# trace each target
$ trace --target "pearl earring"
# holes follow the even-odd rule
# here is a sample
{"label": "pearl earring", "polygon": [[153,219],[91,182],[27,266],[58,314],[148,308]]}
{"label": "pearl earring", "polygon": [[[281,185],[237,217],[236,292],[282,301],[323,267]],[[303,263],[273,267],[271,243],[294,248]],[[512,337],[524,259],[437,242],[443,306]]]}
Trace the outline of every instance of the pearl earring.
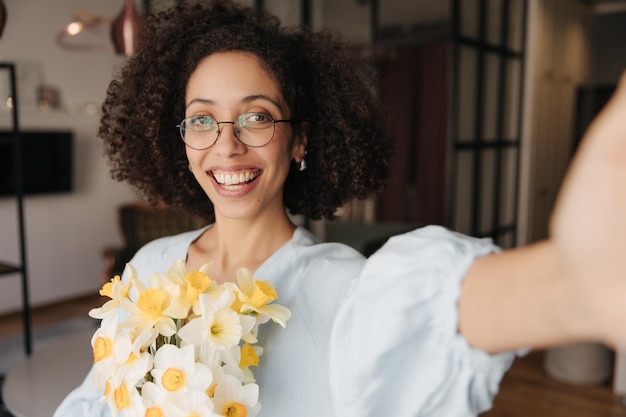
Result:
{"label": "pearl earring", "polygon": [[301,172],[305,170],[306,170],[307,166],[305,159],[307,152],[308,151],[304,150],[304,154],[302,159],[298,164],[298,170]]}

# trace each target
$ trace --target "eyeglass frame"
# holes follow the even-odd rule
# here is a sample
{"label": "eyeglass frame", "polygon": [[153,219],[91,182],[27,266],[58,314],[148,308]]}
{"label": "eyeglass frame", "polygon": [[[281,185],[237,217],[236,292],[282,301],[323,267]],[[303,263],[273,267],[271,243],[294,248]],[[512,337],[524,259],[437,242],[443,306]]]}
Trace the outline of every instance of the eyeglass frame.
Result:
{"label": "eyeglass frame", "polygon": [[[229,124],[233,125],[234,135],[239,142],[248,147],[257,148],[263,147],[269,144],[274,138],[276,130],[276,123],[295,122],[300,121],[297,119],[284,119],[274,120],[269,114],[261,112],[246,112],[238,115],[237,116],[235,121],[218,121],[212,117],[207,115],[199,115],[203,117],[208,117],[214,120],[218,128],[215,139],[209,146],[202,148],[196,148],[188,144],[185,140],[183,132],[183,125],[187,120],[199,116],[190,116],[185,118],[178,124],[176,126],[179,130],[179,134],[184,144],[190,148],[196,150],[206,150],[213,146],[218,140],[222,131],[220,124]],[[250,145],[242,141],[239,136],[240,131],[235,125],[237,119],[243,115],[247,115],[250,114],[261,114],[270,118],[273,126],[273,132],[271,136],[267,141],[267,142],[261,145]]]}

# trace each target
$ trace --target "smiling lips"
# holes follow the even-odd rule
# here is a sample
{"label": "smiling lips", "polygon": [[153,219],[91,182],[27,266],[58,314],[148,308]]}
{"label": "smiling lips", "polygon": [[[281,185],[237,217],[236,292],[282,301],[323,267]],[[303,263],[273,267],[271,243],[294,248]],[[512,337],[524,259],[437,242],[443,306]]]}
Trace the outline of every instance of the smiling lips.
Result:
{"label": "smiling lips", "polygon": [[257,170],[248,170],[244,171],[232,172],[227,172],[213,171],[212,174],[216,182],[222,187],[228,190],[237,190],[241,188],[244,184],[251,182],[255,179],[260,175],[261,171]]}

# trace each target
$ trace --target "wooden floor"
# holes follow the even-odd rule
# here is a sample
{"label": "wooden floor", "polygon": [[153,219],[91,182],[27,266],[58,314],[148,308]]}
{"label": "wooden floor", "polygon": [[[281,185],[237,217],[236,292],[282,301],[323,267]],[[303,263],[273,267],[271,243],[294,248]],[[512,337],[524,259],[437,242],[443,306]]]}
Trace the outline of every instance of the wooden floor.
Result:
{"label": "wooden floor", "polygon": [[[87,315],[88,311],[92,308],[101,306],[105,299],[96,293],[96,294],[70,300],[56,304],[46,306],[33,309],[31,314],[33,328],[43,327],[80,315]],[[12,313],[10,314],[0,315],[0,337],[21,334],[22,330],[22,324],[21,313]]]}
{"label": "wooden floor", "polygon": [[[542,368],[543,352],[537,351],[517,360],[502,381],[500,392],[496,398],[494,408],[490,411],[482,414],[481,417],[626,417],[626,408],[621,403],[621,399],[612,393],[610,385],[581,387],[558,382],[546,376]],[[48,325],[81,314],[86,314],[92,308],[101,305],[103,300],[100,296],[95,295],[36,309],[32,313],[33,324],[35,328]],[[21,333],[21,319],[18,313],[0,316],[0,337]]]}
{"label": "wooden floor", "polygon": [[613,394],[610,384],[594,386],[579,386],[558,382],[547,376],[542,368],[544,352],[536,351],[522,358],[518,358],[502,381],[499,392],[492,410],[482,414],[481,417],[626,417],[626,408],[621,403],[621,398]]}

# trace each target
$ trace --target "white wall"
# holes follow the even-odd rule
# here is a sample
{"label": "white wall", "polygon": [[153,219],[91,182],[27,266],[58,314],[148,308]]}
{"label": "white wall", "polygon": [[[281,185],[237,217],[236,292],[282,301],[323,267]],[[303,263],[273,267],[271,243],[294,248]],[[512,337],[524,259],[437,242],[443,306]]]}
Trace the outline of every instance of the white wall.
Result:
{"label": "white wall", "polygon": [[[124,60],[114,54],[107,31],[103,28],[93,33],[79,35],[73,43],[97,43],[96,48],[79,52],[64,50],[55,43],[55,34],[71,20],[75,11],[86,11],[114,17],[121,9],[122,1],[80,0],[4,0],[8,13],[7,25],[0,40],[0,61],[14,62],[18,68],[21,128],[68,129],[74,131],[74,176],[75,190],[68,194],[29,196],[25,198],[25,214],[30,295],[33,305],[39,305],[96,291],[100,287],[103,262],[101,255],[104,246],[122,243],[117,225],[116,208],[122,202],[133,200],[134,196],[126,186],[111,180],[96,135],[99,115],[87,112],[90,105],[99,107],[111,76]],[[0,202],[0,260],[19,261],[18,252],[16,205],[14,199],[2,198]],[[0,276],[0,313],[22,308],[19,275]],[[40,84],[47,84],[59,90],[63,108],[55,111],[39,111],[36,106],[36,87]],[[8,90],[5,75],[0,77],[0,129],[10,128],[10,113],[5,103]]]}

